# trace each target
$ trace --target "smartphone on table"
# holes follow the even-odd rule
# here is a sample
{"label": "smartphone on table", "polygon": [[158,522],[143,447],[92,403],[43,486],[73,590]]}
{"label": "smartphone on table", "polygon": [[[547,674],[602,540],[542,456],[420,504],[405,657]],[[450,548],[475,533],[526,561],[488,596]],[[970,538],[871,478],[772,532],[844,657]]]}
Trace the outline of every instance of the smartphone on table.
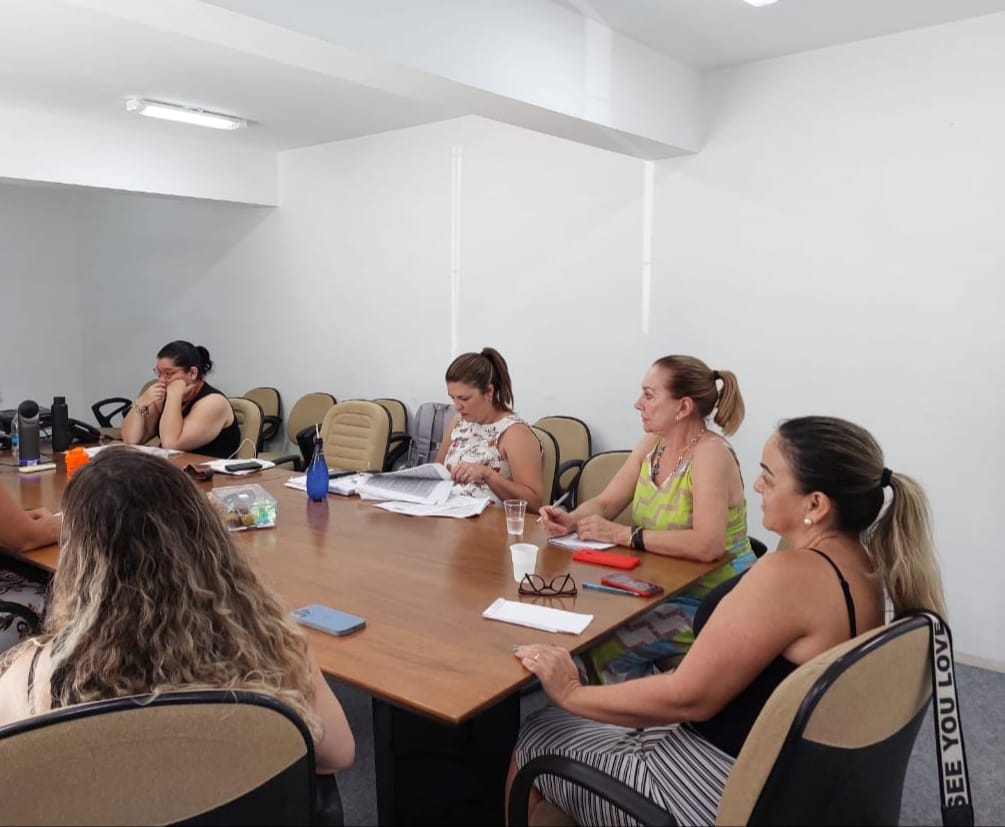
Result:
{"label": "smartphone on table", "polygon": [[624,574],[617,573],[604,576],[600,579],[602,584],[627,591],[642,597],[652,597],[660,594],[664,591],[663,587],[657,584],[637,579]]}
{"label": "smartphone on table", "polygon": [[341,637],[366,626],[364,618],[318,604],[312,604],[293,611],[292,615],[296,621],[303,625]]}

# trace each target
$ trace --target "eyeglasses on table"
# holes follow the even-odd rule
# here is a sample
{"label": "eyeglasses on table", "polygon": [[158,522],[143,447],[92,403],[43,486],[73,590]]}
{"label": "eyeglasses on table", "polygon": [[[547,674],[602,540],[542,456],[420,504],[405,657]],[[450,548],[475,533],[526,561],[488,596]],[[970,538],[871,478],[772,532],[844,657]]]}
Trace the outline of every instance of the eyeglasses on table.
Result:
{"label": "eyeglasses on table", "polygon": [[578,591],[575,581],[570,573],[556,575],[549,579],[534,573],[529,573],[524,575],[518,587],[518,593],[526,595],[555,596],[569,596],[576,595]]}

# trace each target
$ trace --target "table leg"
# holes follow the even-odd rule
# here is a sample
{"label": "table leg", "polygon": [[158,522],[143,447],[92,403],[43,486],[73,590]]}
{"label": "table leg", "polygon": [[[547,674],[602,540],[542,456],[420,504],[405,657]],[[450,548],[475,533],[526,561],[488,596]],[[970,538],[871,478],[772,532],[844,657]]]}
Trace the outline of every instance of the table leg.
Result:
{"label": "table leg", "polygon": [[452,727],[402,709],[373,698],[374,741],[378,818],[379,825],[474,825],[503,823],[505,777],[520,724],[520,695],[515,693],[462,725]]}

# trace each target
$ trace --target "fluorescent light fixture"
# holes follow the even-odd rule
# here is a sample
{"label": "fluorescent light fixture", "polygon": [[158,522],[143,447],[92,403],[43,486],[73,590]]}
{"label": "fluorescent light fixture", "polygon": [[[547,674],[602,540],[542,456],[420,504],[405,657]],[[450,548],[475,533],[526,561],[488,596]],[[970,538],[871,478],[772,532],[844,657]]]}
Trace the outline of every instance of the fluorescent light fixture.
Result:
{"label": "fluorescent light fixture", "polygon": [[244,127],[248,124],[245,119],[212,112],[197,108],[138,98],[130,98],[126,100],[126,110],[150,117],[219,129],[226,129],[230,130]]}
{"label": "fluorescent light fixture", "polygon": [[743,0],[749,5],[757,7],[761,7],[773,4],[778,0]]}

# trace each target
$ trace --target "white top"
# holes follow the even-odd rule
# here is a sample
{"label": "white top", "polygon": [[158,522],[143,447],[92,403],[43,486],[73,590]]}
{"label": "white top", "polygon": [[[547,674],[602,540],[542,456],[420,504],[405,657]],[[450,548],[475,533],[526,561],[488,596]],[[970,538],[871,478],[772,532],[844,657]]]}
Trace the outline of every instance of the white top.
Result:
{"label": "white top", "polygon": [[[512,412],[495,422],[482,424],[459,419],[451,434],[451,441],[444,460],[444,465],[450,469],[462,462],[488,466],[506,479],[512,480],[512,474],[509,463],[501,454],[498,447],[499,440],[507,428],[516,423],[524,421]],[[498,504],[500,499],[485,482],[481,480],[464,484],[455,484],[452,493],[461,495],[488,498]]]}

